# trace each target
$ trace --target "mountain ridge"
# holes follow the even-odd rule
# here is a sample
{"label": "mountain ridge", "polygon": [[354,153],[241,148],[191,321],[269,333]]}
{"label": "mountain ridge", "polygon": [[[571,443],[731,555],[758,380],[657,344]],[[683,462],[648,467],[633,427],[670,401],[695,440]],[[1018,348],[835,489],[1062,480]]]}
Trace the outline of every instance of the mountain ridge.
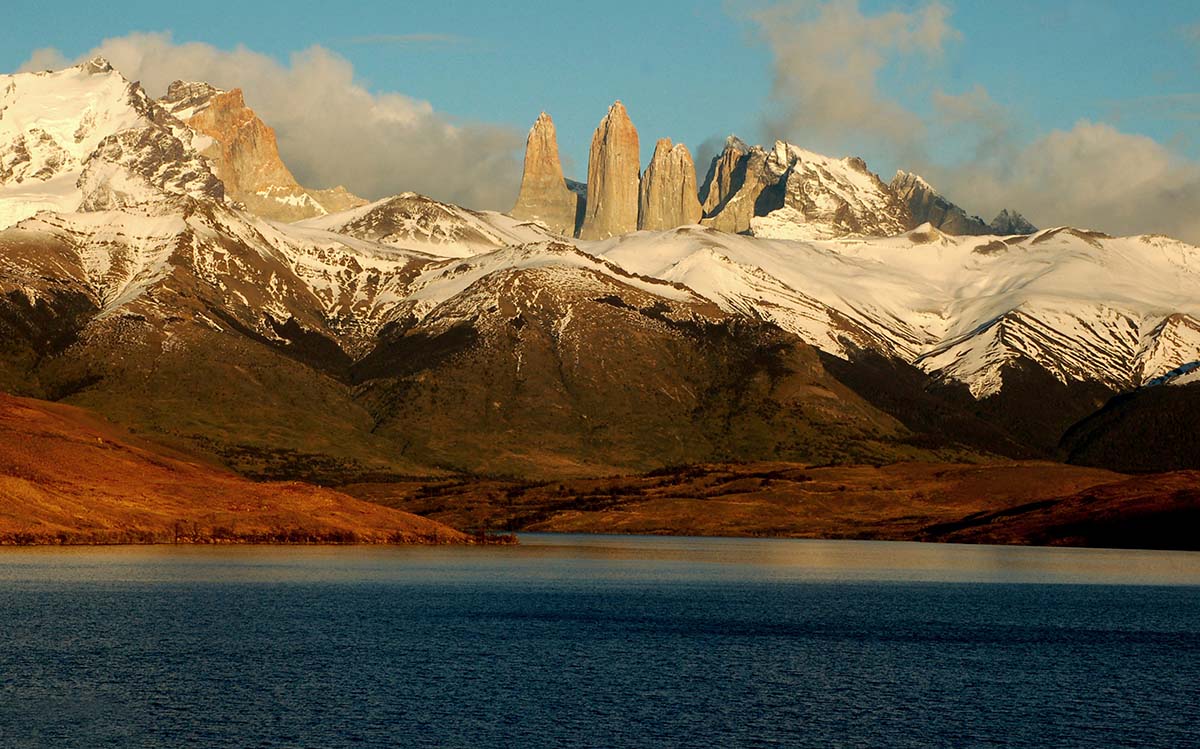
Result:
{"label": "mountain ridge", "polygon": [[[878,461],[1017,453],[1046,458],[1064,432],[1117,395],[1146,385],[1200,358],[1200,248],[1158,236],[1118,238],[1066,227],[1008,235],[951,235],[927,223],[912,228],[912,209],[858,159],[826,157],[780,141],[770,152],[731,139],[701,191],[702,223],[577,241],[534,221],[454,206],[409,192],[289,224],[255,215],[212,171],[215,137],[193,129],[101,61],[63,73],[72,121],[57,128],[87,133],[76,155],[27,147],[39,127],[35,107],[9,86],[4,95],[31,114],[5,119],[8,177],[0,181],[0,209],[23,215],[0,233],[0,380],[10,391],[78,403],[174,443],[210,453],[251,476],[309,470],[317,480],[336,482],[363,475],[442,471],[551,475],[650,469],[675,462],[761,459]],[[266,140],[265,126],[240,100],[204,84],[178,84],[169,100],[191,122],[218,107]],[[75,179],[62,211],[21,203],[31,183]],[[873,355],[902,366],[907,390],[877,393],[884,368],[851,373]],[[269,138],[251,161],[279,181],[289,176]],[[629,115],[613,109],[612,138],[597,130],[601,151],[623,138]],[[623,179],[621,222],[636,214],[637,183]],[[674,195],[677,169],[643,180],[660,194]],[[945,418],[915,418],[904,398],[921,398]],[[758,237],[714,228],[735,218]],[[1038,393],[1055,401],[1053,413],[1039,413]],[[58,81],[49,74],[20,81]]]}

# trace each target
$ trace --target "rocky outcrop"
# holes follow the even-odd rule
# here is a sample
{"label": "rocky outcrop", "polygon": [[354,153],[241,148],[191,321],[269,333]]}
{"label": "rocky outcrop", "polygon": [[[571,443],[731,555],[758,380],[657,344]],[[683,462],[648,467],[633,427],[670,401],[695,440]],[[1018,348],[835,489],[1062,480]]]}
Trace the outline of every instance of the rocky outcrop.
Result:
{"label": "rocky outcrop", "polygon": [[811,152],[778,140],[766,160],[766,178],[771,186],[756,200],[756,216],[751,221],[751,232],[757,236],[807,240],[854,236],[892,236],[906,231],[910,227],[911,217],[907,207],[888,186],[869,170],[862,158],[852,157],[836,159]]}
{"label": "rocky outcrop", "polygon": [[551,118],[547,113],[541,112],[530,131],[527,140],[522,181],[519,195],[511,214],[514,218],[537,221],[556,233],[572,237],[576,230],[577,205],[582,198],[567,187],[559,158],[555,127]]}
{"label": "rocky outcrop", "polygon": [[721,154],[713,159],[700,192],[700,199],[704,216],[709,217],[718,212],[724,205],[740,188],[743,182],[750,149],[744,142],[731,134],[726,140],[726,145]]}
{"label": "rocky outcrop", "polygon": [[992,220],[988,227],[990,233],[998,235],[1022,235],[1035,233],[1039,229],[1018,212],[1004,209]]}
{"label": "rocky outcrop", "polygon": [[756,214],[756,206],[765,189],[771,184],[766,165],[768,155],[761,147],[755,146],[739,159],[730,184],[733,192],[717,204],[712,213],[702,220],[701,224],[718,230],[733,233],[749,233],[751,225],[751,221]]}
{"label": "rocky outcrop", "polygon": [[662,230],[698,223],[703,213],[697,196],[695,169],[690,152],[683,143],[673,145],[668,137],[658,141],[651,161],[641,179],[639,206],[639,229]]}
{"label": "rocky outcrop", "polygon": [[588,196],[583,223],[579,235],[581,239],[600,239],[635,231],[638,225],[640,160],[638,134],[620,100],[611,106],[595,131],[590,149],[587,186]]}
{"label": "rocky outcrop", "polygon": [[920,176],[909,172],[898,171],[890,184],[899,199],[906,203],[912,216],[912,228],[927,223],[945,233],[956,235],[981,235],[990,233],[987,225],[977,216],[970,216],[961,208],[945,198]]}
{"label": "rocky outcrop", "polygon": [[906,203],[912,216],[912,228],[927,223],[945,233],[955,235],[1014,235],[1034,233],[1038,230],[1019,213],[1004,208],[990,223],[985,223],[981,217],[969,215],[960,207],[948,200],[919,175],[899,170],[889,185],[898,198]]}
{"label": "rocky outcrop", "polygon": [[701,224],[722,231],[776,238],[803,239],[825,239],[846,236],[890,236],[907,230],[911,220],[906,205],[857,157],[833,159],[778,140],[769,152],[758,146],[747,148],[743,142],[731,136],[723,153],[713,161],[703,196],[705,211]]}
{"label": "rocky outcrop", "polygon": [[246,104],[241,89],[222,91],[206,83],[177,81],[170,85],[160,104],[196,132],[211,140],[200,152],[213,163],[213,169],[224,183],[227,196],[243,204],[247,210],[270,219],[289,222],[322,215],[363,205],[367,203],[340,186],[326,190],[310,190],[300,186],[280,157],[274,130],[264,123]]}

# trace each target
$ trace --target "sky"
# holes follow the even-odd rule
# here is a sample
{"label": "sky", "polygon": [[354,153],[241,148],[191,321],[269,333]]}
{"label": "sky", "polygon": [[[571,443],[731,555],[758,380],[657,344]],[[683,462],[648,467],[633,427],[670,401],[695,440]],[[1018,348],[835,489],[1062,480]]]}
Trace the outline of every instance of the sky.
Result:
{"label": "sky", "polygon": [[56,67],[99,52],[157,96],[173,78],[207,79],[219,86],[244,88],[248,104],[279,132],[282,155],[302,182],[320,187],[341,183],[371,198],[410,189],[475,207],[505,209],[515,200],[524,136],[540,110],[554,116],[566,175],[583,180],[591,133],[613,99],[622,99],[640,133],[644,166],[660,136],[687,143],[701,171],[727,134],[767,145],[779,137],[834,156],[859,155],[887,181],[897,168],[919,172],[968,211],[989,217],[1003,207],[1017,208],[1039,223],[1086,225],[1118,233],[1160,231],[1200,242],[1200,4],[1192,0],[1088,0],[983,2],[914,0],[728,0],[724,2],[532,0],[516,4],[451,0],[428,3],[366,1],[333,13],[328,1],[164,3],[160,0],[107,3],[62,1],[46,8],[23,2],[7,9],[0,30],[0,71]]}

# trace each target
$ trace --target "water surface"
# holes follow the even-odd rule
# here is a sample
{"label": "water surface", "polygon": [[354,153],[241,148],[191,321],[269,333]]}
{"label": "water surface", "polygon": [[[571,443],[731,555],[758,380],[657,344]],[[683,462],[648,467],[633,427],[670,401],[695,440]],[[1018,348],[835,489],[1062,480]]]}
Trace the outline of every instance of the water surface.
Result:
{"label": "water surface", "polygon": [[0,550],[0,746],[286,746],[1200,746],[1200,554],[861,542],[544,535],[524,534],[517,548],[234,547],[119,547]]}

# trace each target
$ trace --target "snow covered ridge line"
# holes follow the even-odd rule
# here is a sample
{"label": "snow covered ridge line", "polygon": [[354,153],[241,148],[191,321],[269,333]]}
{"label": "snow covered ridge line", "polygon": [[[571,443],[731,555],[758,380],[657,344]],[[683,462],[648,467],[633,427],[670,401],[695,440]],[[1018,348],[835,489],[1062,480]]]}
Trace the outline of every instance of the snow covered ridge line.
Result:
{"label": "snow covered ridge line", "polygon": [[[447,302],[490,275],[537,272],[548,278],[597,273],[667,300],[695,294],[730,312],[771,321],[824,351],[848,359],[862,349],[911,362],[937,378],[965,382],[978,398],[1000,392],[1011,368],[1031,362],[1065,383],[1091,381],[1119,390],[1139,387],[1200,358],[1200,250],[1159,236],[1115,238],[1063,226],[1039,232],[979,236],[951,235],[927,223],[904,233],[906,206],[858,159],[832,159],[780,142],[769,152],[732,142],[723,177],[710,184],[704,210],[716,217],[738,215],[758,237],[694,225],[664,231],[631,233],[592,243],[561,238],[537,223],[493,212],[473,211],[409,192],[292,224],[268,222],[226,198],[213,164],[237,165],[226,155],[206,157],[230,124],[268,132],[239,98],[200,83],[173,86],[176,110],[196,120],[211,115],[213,136],[198,134],[100,60],[57,72],[0,77],[0,215],[20,224],[0,234],[0,282],[33,298],[46,291],[35,279],[72,280],[105,314],[174,315],[172,296],[184,282],[201,284],[212,305],[269,338],[275,334],[261,312],[321,332],[348,350],[360,350],[392,316]],[[275,173],[253,193],[280,206],[303,207],[312,194]],[[285,169],[270,148],[251,163]],[[747,207],[776,206],[762,215],[737,211]]]}
{"label": "snow covered ridge line", "polygon": [[217,292],[220,305],[270,338],[274,333],[261,311],[332,337],[348,350],[362,351],[382,325],[398,316],[425,314],[494,275],[555,270],[593,272],[671,301],[694,296],[712,301],[727,312],[772,321],[820,349],[847,359],[862,349],[911,362],[936,377],[965,382],[978,398],[1001,391],[1009,365],[1031,360],[1063,382],[1098,381],[1118,390],[1138,387],[1200,356],[1200,249],[1158,236],[1119,238],[1064,228],[1011,237],[953,237],[926,226],[896,237],[812,241],[768,240],[692,226],[664,232],[640,232],[593,243],[550,240],[539,227],[498,214],[472,212],[409,193],[338,214],[292,225],[263,221],[227,206],[193,198],[87,214],[46,214],[0,234],[3,276],[48,277],[63,274],[20,254],[20,248],[55,243],[70,249],[71,264],[107,314],[173,315],[163,289],[174,289],[170,269],[184,266]]}
{"label": "snow covered ridge line", "polygon": [[1008,369],[1022,361],[1033,361],[1062,382],[1097,381],[1119,391],[1143,385],[1185,363],[1200,359],[1200,248],[1159,236],[1117,238],[1066,228],[1049,229],[1029,236],[949,236],[925,225],[898,237],[799,242],[745,237],[690,226],[663,233],[627,235],[585,247],[636,272],[685,284],[727,310],[769,319],[829,353],[846,358],[863,348],[911,362],[934,376],[967,383],[977,398],[1000,392]]}

